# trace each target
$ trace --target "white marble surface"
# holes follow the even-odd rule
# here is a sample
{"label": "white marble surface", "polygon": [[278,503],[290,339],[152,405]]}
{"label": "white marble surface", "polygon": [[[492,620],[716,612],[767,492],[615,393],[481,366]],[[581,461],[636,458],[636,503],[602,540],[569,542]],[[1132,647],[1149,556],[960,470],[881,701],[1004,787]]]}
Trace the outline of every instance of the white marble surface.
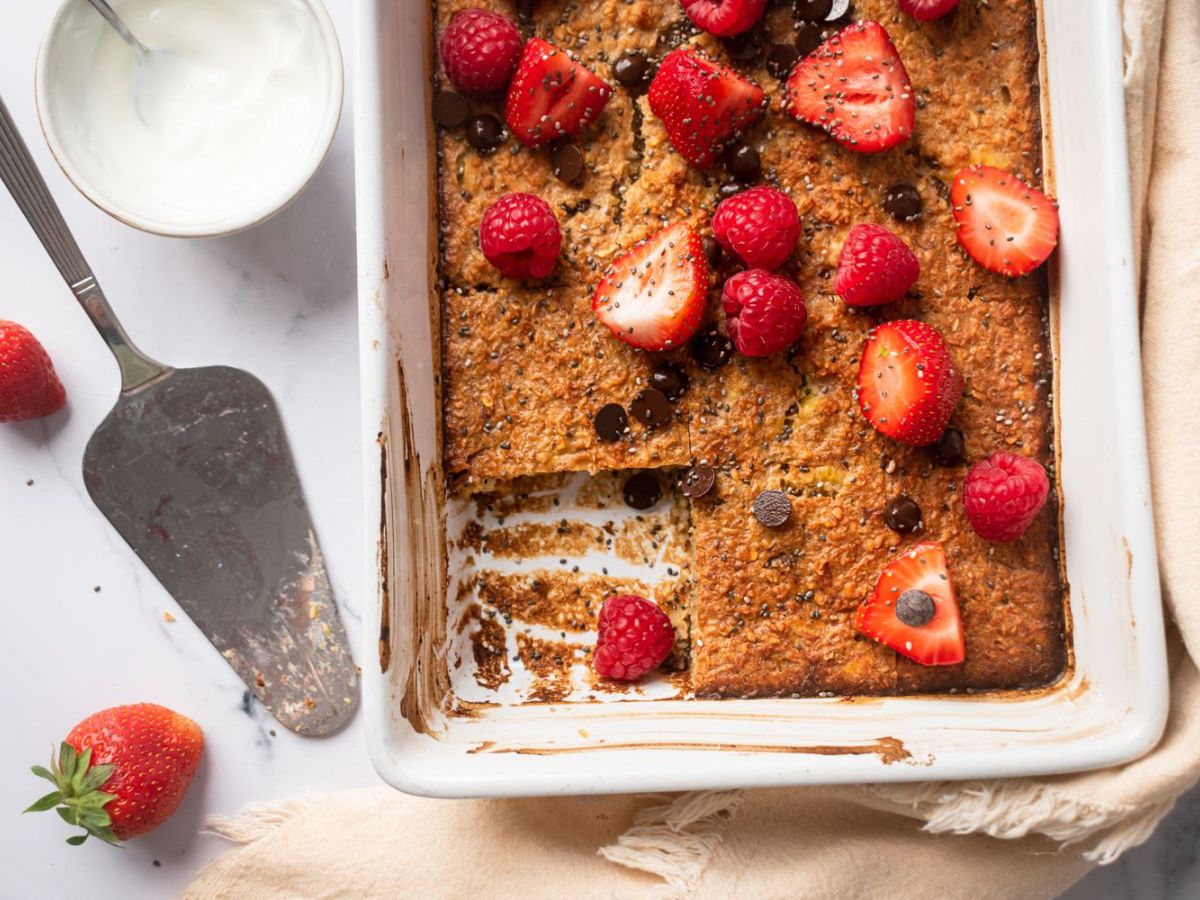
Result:
{"label": "white marble surface", "polygon": [[[197,835],[204,814],[233,812],[245,802],[377,783],[365,754],[360,718],[330,740],[304,740],[282,730],[255,704],[246,702],[243,686],[94,508],[81,485],[80,462],[85,441],[113,403],[118,385],[116,367],[6,194],[0,194],[0,317],[18,320],[43,338],[70,393],[70,409],[43,422],[0,428],[0,601],[4,607],[4,653],[0,655],[4,739],[0,747],[0,898],[55,898],[84,886],[91,898],[155,898],[175,895],[202,864],[225,848],[218,839]],[[279,218],[245,235],[206,242],[172,241],[140,234],[107,218],[77,195],[53,164],[36,128],[32,100],[32,58],[53,3],[12,3],[0,34],[0,88],[75,232],[128,329],[150,354],[179,365],[226,363],[247,368],[266,380],[280,401],[352,641],[359,647],[360,527],[352,146],[349,110],[329,161],[307,194]],[[66,828],[52,815],[21,817],[18,811],[43,792],[28,770],[81,717],[103,706],[146,700],[161,702],[197,718],[207,732],[207,755],[180,812],[163,828],[118,852],[92,841],[77,850],[63,844]],[[1200,897],[1200,793],[1191,794],[1152,841],[1112,868],[1095,873],[1066,896],[1072,900]],[[352,53],[350,0],[329,0],[348,58]]]}

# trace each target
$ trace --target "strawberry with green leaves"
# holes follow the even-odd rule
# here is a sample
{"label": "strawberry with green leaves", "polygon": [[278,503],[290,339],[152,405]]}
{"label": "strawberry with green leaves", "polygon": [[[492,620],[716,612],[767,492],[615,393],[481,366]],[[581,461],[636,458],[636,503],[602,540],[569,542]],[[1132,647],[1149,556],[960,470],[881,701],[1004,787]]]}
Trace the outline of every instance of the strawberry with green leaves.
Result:
{"label": "strawberry with green leaves", "polygon": [[146,703],[109,708],[87,718],[74,727],[50,762],[50,767],[34,766],[32,772],[54,784],[56,789],[33,803],[25,812],[55,810],[70,825],[82,827],[85,832],[66,839],[69,844],[80,845],[91,835],[113,845],[155,829],[175,812],[198,767],[203,748],[203,734],[196,722],[165,707]]}

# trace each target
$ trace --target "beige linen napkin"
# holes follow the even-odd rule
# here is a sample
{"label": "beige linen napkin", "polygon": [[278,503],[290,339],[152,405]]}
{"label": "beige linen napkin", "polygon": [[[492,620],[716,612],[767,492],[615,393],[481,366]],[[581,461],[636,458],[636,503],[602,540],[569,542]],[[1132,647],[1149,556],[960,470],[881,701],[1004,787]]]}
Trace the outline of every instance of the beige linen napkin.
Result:
{"label": "beige linen napkin", "polygon": [[1172,694],[1168,728],[1160,745],[1142,760],[1114,769],[1049,779],[736,792],[703,792],[656,798],[626,796],[503,801],[433,801],[379,788],[245,810],[233,819],[213,819],[211,827],[246,846],[210,863],[186,892],[192,898],[360,897],[690,897],[697,898],[810,896],[872,898],[914,897],[1053,898],[1097,862],[1108,862],[1145,838],[1200,773],[1200,599],[1200,479],[1193,474],[1200,441],[1200,383],[1194,359],[1200,340],[1200,83],[1200,4],[1193,0],[1124,0],[1127,92],[1137,247],[1142,266],[1142,330],[1149,439],[1165,600],[1176,625],[1169,637]]}

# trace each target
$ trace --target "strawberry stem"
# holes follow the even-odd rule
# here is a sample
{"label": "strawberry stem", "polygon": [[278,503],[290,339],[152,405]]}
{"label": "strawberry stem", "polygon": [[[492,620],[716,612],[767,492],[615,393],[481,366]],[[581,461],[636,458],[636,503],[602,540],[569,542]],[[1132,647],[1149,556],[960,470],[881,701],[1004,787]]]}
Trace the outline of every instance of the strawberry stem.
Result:
{"label": "strawberry stem", "polygon": [[24,812],[41,812],[54,808],[62,819],[70,825],[83,828],[85,833],[67,838],[68,845],[79,846],[91,835],[115,846],[121,845],[111,829],[111,817],[104,807],[116,795],[99,790],[113,775],[115,768],[113,764],[91,765],[92,751],[90,747],[79,753],[65,740],[60,746],[57,756],[51,751],[50,769],[36,765],[31,767],[32,774],[52,782],[56,789],[35,801]]}

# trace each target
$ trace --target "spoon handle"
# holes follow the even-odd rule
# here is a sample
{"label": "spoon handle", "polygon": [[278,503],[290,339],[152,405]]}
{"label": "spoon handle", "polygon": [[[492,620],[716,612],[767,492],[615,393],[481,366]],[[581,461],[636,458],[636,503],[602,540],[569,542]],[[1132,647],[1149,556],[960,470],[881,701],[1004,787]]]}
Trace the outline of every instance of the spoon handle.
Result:
{"label": "spoon handle", "polygon": [[127,44],[142,53],[149,53],[148,49],[136,38],[106,0],[88,0],[92,5],[118,33]]}
{"label": "spoon handle", "polygon": [[63,277],[118,361],[122,377],[122,390],[127,391],[144,384],[169,369],[140,352],[132,342],[118,320],[62,216],[1,97],[0,100],[0,179],[6,186]]}

